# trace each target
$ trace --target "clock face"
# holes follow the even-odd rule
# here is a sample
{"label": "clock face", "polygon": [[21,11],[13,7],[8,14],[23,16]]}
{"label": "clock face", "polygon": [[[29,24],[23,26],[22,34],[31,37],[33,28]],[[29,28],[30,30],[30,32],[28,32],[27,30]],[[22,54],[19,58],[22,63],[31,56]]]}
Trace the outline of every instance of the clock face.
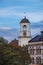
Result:
{"label": "clock face", "polygon": [[23,27],[23,30],[26,30],[27,28],[27,26],[25,24]]}
{"label": "clock face", "polygon": [[26,36],[26,32],[23,32],[23,35]]}

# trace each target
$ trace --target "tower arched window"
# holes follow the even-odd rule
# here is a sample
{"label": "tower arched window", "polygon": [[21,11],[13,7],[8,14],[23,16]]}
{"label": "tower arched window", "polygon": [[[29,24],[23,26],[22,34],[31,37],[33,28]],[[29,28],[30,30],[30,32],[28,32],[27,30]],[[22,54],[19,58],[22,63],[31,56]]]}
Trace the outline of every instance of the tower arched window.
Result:
{"label": "tower arched window", "polygon": [[26,30],[27,28],[27,26],[25,24],[23,27],[23,30]]}

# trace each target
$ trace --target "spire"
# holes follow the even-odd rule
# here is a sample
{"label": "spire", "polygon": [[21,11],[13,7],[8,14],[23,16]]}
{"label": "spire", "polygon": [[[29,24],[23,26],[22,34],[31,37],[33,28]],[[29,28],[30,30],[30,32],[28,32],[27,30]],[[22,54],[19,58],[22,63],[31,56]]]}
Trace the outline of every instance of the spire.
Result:
{"label": "spire", "polygon": [[26,12],[24,12],[24,19],[26,19]]}
{"label": "spire", "polygon": [[26,19],[26,16],[23,18]]}

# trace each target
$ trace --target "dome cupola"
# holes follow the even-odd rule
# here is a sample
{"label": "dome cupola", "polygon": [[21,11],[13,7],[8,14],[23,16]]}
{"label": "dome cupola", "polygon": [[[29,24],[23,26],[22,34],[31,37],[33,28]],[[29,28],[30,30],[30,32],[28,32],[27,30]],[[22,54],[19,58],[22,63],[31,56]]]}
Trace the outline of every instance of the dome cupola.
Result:
{"label": "dome cupola", "polygon": [[20,23],[30,23],[28,19],[25,17],[24,16],[24,20],[23,18]]}

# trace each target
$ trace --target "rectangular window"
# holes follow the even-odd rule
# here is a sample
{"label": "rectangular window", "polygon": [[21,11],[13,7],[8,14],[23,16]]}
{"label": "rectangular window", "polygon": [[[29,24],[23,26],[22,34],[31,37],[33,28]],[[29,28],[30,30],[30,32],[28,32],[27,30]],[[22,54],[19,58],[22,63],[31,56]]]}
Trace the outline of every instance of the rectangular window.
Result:
{"label": "rectangular window", "polygon": [[36,54],[39,55],[41,54],[41,49],[36,49]]}
{"label": "rectangular window", "polygon": [[36,63],[41,64],[41,57],[36,57]]}
{"label": "rectangular window", "polygon": [[34,49],[30,49],[30,54],[33,55],[34,55]]}
{"label": "rectangular window", "polygon": [[32,64],[34,64],[34,57],[32,57],[32,58],[31,61],[32,59]]}
{"label": "rectangular window", "polygon": [[40,46],[37,46],[36,49],[36,54],[39,55],[41,54],[41,50]]}

